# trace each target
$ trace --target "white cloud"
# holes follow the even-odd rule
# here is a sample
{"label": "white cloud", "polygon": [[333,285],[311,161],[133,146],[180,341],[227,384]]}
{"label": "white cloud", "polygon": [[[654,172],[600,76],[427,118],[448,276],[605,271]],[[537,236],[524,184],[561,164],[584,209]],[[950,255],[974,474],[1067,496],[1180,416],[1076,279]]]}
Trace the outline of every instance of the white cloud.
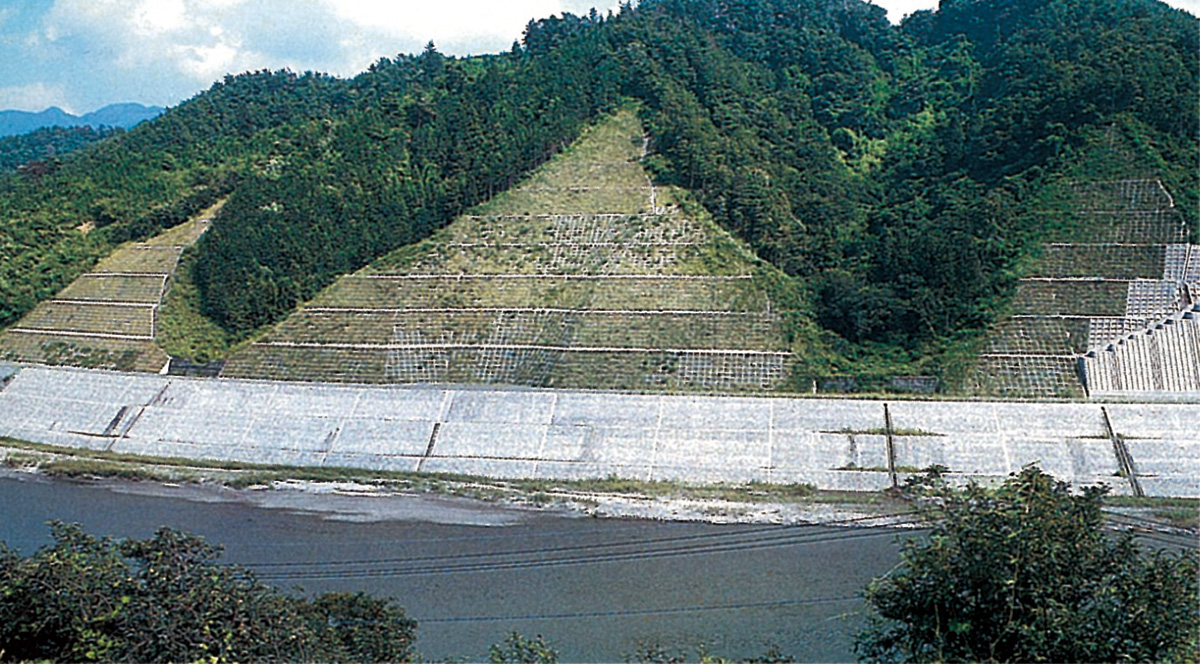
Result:
{"label": "white cloud", "polygon": [[39,112],[52,106],[56,106],[70,113],[77,113],[69,102],[63,85],[49,85],[41,82],[25,85],[0,87],[0,109],[7,109]]}
{"label": "white cloud", "polygon": [[226,11],[237,5],[239,0],[145,0],[135,4],[120,0],[58,0],[47,17],[43,34],[50,43],[70,39],[83,43],[85,49],[108,61],[94,62],[95,66],[114,66],[123,71],[125,76],[137,76],[140,70],[166,68],[189,79],[192,86],[208,83],[241,64],[241,41],[235,36],[229,35],[221,23]]}
{"label": "white cloud", "polygon": [[888,11],[888,21],[897,25],[903,18],[912,13],[920,10],[931,9],[936,9],[938,5],[938,0],[867,0],[871,3],[884,8]]}
{"label": "white cloud", "polygon": [[1185,10],[1195,15],[1200,16],[1200,0],[1166,0],[1166,3],[1176,8]]}
{"label": "white cloud", "polygon": [[187,9],[183,0],[144,0],[133,14],[133,23],[140,34],[154,34],[171,31],[184,27],[188,24],[188,18]]}
{"label": "white cloud", "polygon": [[[9,84],[30,82],[35,69],[45,71],[40,80],[68,83],[79,106],[106,103],[113,98],[169,105],[193,94],[226,74],[261,69],[313,70],[351,77],[381,57],[418,52],[432,39],[445,54],[466,55],[507,50],[513,40],[520,38],[528,21],[568,11],[585,14],[593,3],[588,0],[388,0],[205,0],[55,0],[37,24],[22,55],[25,74],[7,80]],[[595,0],[601,12],[617,9],[620,0]]]}
{"label": "white cloud", "polygon": [[369,0],[327,0],[337,15],[363,27],[396,35],[423,38],[458,39],[465,35],[506,34],[519,33],[530,18],[547,16],[561,10],[558,0],[512,0],[501,2],[494,0],[444,0],[440,2],[415,1],[399,2],[376,2]]}
{"label": "white cloud", "polygon": [[190,74],[197,80],[215,80],[231,70],[239,55],[239,49],[234,45],[221,42],[211,46],[178,46],[171,50],[176,59],[177,66],[182,70]]}
{"label": "white cloud", "polygon": [[[514,39],[519,39],[529,21],[559,14],[570,9],[564,0],[444,0],[437,2],[410,0],[379,2],[372,0],[324,0],[336,15],[348,21],[362,31],[387,35],[421,45],[432,39],[442,51],[460,55],[506,49]],[[594,3],[602,12],[619,7],[618,0],[598,0]],[[571,6],[582,4],[576,0]]]}

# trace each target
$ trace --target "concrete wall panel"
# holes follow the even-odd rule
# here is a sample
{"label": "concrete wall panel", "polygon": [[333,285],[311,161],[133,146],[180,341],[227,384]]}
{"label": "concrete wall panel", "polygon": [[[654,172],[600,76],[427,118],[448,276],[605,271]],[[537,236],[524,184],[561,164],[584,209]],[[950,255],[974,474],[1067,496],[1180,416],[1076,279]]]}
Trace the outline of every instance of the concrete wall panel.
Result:
{"label": "concrete wall panel", "polygon": [[[808,482],[829,490],[875,490],[890,486],[883,401],[656,395],[498,388],[340,386],[174,377],[43,367],[20,367],[0,394],[0,434],[48,444],[174,456],[281,464],[456,472],[501,477],[584,478],[622,477],[693,482]],[[1032,462],[1076,487],[1101,481],[1126,494],[1130,484],[1121,476],[1099,403],[950,402],[889,401],[896,464],[901,471],[941,464],[951,468],[953,481],[996,481]],[[1200,404],[1106,404],[1114,430],[1125,439],[1148,494],[1200,496]],[[426,457],[430,437],[439,422],[431,457]],[[103,435],[123,407],[119,426]]]}

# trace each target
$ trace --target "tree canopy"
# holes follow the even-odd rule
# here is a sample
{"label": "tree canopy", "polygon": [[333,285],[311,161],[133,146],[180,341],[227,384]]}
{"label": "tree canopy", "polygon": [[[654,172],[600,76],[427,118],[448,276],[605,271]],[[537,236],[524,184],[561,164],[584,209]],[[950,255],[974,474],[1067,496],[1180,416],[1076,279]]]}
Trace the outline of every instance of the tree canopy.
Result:
{"label": "tree canopy", "polygon": [[146,540],[114,540],[88,535],[79,526],[53,523],[53,543],[24,558],[0,543],[0,661],[178,662],[183,661],[354,661],[391,662],[412,661],[416,623],[391,601],[360,594],[340,593],[321,594],[310,600],[283,595],[257,581],[248,570],[217,563],[220,550],[197,537],[165,528]]}
{"label": "tree canopy", "polygon": [[1195,18],[1153,0],[948,0],[893,27],[881,9],[859,0],[645,0],[611,15],[562,16],[530,21],[522,40],[505,53],[463,58],[445,57],[431,42],[422,53],[384,58],[353,79],[269,71],[230,76],[158,118],[20,174],[0,174],[0,325],[9,325],[121,242],[155,230],[145,217],[206,190],[232,194],[190,263],[204,313],[237,339],[278,320],[340,275],[430,234],[473,205],[508,188],[578,136],[584,125],[623,103],[637,104],[651,138],[648,165],[659,180],[689,188],[721,224],[786,274],[804,294],[785,317],[799,328],[819,324],[824,348],[806,355],[828,357],[834,372],[881,362],[900,372],[936,372],[939,359],[969,346],[1006,307],[1025,257],[1048,235],[1047,217],[1037,205],[1039,192],[1067,177],[1107,126],[1120,128],[1154,177],[1162,178],[1195,235],[1200,214],[1199,132],[1200,128],[1200,32]]}
{"label": "tree canopy", "polygon": [[871,583],[866,594],[875,622],[859,636],[856,647],[862,661],[949,662],[1035,662],[1194,661],[1200,635],[1200,561],[1194,551],[1183,554],[1141,548],[1128,533],[1115,536],[1103,530],[1103,488],[1090,487],[1075,495],[1067,484],[1030,466],[994,490],[972,484],[963,490],[950,489],[938,479],[915,485],[921,510],[935,523],[928,537],[906,541],[900,567]]}

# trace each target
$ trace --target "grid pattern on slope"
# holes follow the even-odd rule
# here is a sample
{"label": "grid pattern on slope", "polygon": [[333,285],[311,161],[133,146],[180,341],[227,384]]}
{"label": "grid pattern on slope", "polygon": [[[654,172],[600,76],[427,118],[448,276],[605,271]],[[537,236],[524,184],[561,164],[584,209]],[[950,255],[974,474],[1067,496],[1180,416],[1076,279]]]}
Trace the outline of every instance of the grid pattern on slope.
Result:
{"label": "grid pattern on slope", "polygon": [[[440,244],[539,243],[563,242],[584,244],[602,242],[665,243],[696,242],[705,240],[705,232],[698,224],[679,214],[499,214],[495,215],[470,215],[459,218],[452,224],[439,232]],[[387,271],[390,266],[387,262],[378,263],[374,271]]]}
{"label": "grid pattern on slope", "polygon": [[632,215],[647,214],[654,211],[652,188],[648,186],[632,191],[626,188],[592,189],[577,187],[534,190],[523,188],[509,190],[487,203],[488,211],[497,214],[556,214],[566,210],[602,214],[617,214]]}
{"label": "grid pattern on slope", "polygon": [[408,274],[450,274],[471,272],[483,267],[485,272],[554,276],[574,274],[687,274],[686,263],[700,254],[697,245],[679,243],[673,244],[599,242],[595,243],[537,243],[455,244],[441,245],[435,250],[415,260],[408,269]]}
{"label": "grid pattern on slope", "polygon": [[699,256],[698,246],[708,237],[700,226],[678,215],[576,215],[485,216],[467,217],[445,229],[438,240],[423,243],[393,261],[386,261],[372,268],[373,273],[438,274],[471,273],[509,273],[547,275],[578,274],[687,274],[686,264]]}
{"label": "grid pattern on slope", "polygon": [[[1188,281],[1189,256],[1191,247],[1186,244],[1170,244],[1165,247],[1164,268],[1161,274],[1161,279],[1178,282],[1184,282]],[[1155,278],[1159,275],[1152,275],[1148,278]]]}
{"label": "grid pattern on slope", "polygon": [[1128,281],[1033,281],[1025,280],[1020,283],[1012,305],[1015,312],[1022,314],[1102,316],[1124,316],[1128,292]]}
{"label": "grid pattern on slope", "polygon": [[1153,319],[1145,318],[1122,317],[1118,318],[1094,318],[1089,320],[1088,341],[1088,349],[1093,348],[1114,342],[1123,336],[1144,328],[1151,323]]}
{"label": "grid pattern on slope", "polygon": [[51,301],[41,303],[18,324],[18,329],[44,330],[65,332],[98,333],[149,337],[153,336],[154,315],[151,306],[137,307],[97,304],[70,304]]}
{"label": "grid pattern on slope", "polygon": [[115,252],[100,262],[92,272],[99,273],[150,273],[167,275],[175,270],[183,247],[171,245],[161,246],[142,244],[138,244]]}
{"label": "grid pattern on slope", "polygon": [[[593,347],[716,349],[727,346],[735,339],[738,348],[762,350],[781,350],[783,345],[776,316],[765,314],[725,314],[705,312],[603,312],[580,310],[463,310],[445,309],[433,311],[304,311],[290,318],[261,343],[296,342],[308,344],[346,345],[377,344],[475,344],[479,343],[553,345],[579,345]],[[410,341],[416,335],[429,340]]]}
{"label": "grid pattern on slope", "polygon": [[994,354],[1061,355],[1071,353],[1080,353],[1086,350],[1089,339],[1089,320],[1084,318],[1036,317],[1038,318],[1013,318],[1001,324],[988,338],[988,345],[985,355]]}
{"label": "grid pattern on slope", "polygon": [[705,279],[634,277],[617,279],[576,276],[539,277],[531,275],[430,275],[414,278],[385,278],[349,277],[341,279],[312,302],[313,307],[346,308],[374,308],[395,306],[399,303],[410,309],[446,308],[514,308],[531,307],[606,310],[702,310],[744,312],[760,312],[768,310],[769,305],[765,295],[757,289],[751,279]]}
{"label": "grid pattern on slope", "polygon": [[27,333],[9,333],[0,338],[0,360],[128,371],[158,372],[169,359],[151,340],[119,339],[91,337],[77,337],[49,334]]}
{"label": "grid pattern on slope", "polygon": [[1187,242],[1187,230],[1185,222],[1175,209],[1166,210],[1116,212],[1100,211],[1086,213],[1088,227],[1094,238],[1114,243],[1143,244],[1166,244]]}
{"label": "grid pattern on slope", "polygon": [[986,394],[1009,397],[1082,397],[1083,392],[1076,368],[1078,360],[1074,357],[1028,356],[986,356],[982,358],[976,376],[976,381],[981,391]]}
{"label": "grid pattern on slope", "polygon": [[1041,257],[1028,273],[1027,277],[1058,278],[1080,278],[1101,275],[1110,279],[1157,279],[1163,275],[1166,255],[1162,245],[1131,245],[1107,243],[1103,244],[1051,244],[1043,246]]}
{"label": "grid pattern on slope", "polygon": [[1077,182],[1072,188],[1080,203],[1081,211],[1131,212],[1161,211],[1173,208],[1174,204],[1172,199],[1158,179],[1127,179],[1123,180]]}
{"label": "grid pattern on slope", "polygon": [[1181,294],[1178,282],[1164,281],[1138,280],[1129,283],[1127,291],[1127,300],[1125,310],[1126,315],[1130,317],[1151,318],[1170,313],[1179,310],[1181,303]]}
{"label": "grid pattern on slope", "polygon": [[67,300],[91,300],[98,301],[143,303],[150,304],[159,302],[166,280],[166,275],[93,274],[79,277],[58,295],[58,299]]}
{"label": "grid pattern on slope", "polygon": [[544,387],[638,390],[653,389],[717,391],[754,391],[774,388],[787,379],[788,365],[787,354],[763,354],[739,352],[685,353],[669,351],[587,351],[570,349],[460,347],[456,348],[427,348],[414,352],[397,353],[382,349],[367,349],[254,345],[233,357],[222,372],[222,376],[307,381],[361,383],[515,383]]}

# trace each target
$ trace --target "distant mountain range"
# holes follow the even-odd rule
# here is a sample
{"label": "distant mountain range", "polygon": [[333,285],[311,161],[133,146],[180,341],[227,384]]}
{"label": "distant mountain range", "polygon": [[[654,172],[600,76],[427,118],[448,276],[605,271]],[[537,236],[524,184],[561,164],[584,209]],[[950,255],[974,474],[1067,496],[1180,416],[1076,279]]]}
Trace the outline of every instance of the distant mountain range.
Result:
{"label": "distant mountain range", "polygon": [[141,122],[158,116],[165,109],[157,106],[147,106],[136,103],[121,103],[106,106],[96,111],[79,116],[72,115],[55,106],[37,113],[11,110],[0,111],[0,137],[24,134],[41,128],[54,126],[71,127],[89,125],[95,127],[103,126],[129,128]]}

